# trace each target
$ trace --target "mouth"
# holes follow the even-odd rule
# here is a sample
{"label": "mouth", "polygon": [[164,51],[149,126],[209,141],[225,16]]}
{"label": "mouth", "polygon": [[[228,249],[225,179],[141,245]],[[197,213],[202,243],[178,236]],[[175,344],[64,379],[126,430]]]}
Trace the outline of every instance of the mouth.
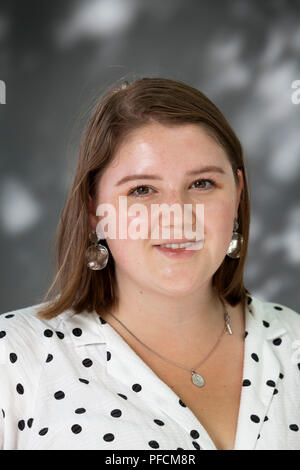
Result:
{"label": "mouth", "polygon": [[196,251],[200,250],[203,246],[203,240],[195,240],[197,241],[192,241],[181,243],[167,243],[156,245],[154,245],[155,248],[164,254],[174,256],[184,255],[184,257],[193,255]]}

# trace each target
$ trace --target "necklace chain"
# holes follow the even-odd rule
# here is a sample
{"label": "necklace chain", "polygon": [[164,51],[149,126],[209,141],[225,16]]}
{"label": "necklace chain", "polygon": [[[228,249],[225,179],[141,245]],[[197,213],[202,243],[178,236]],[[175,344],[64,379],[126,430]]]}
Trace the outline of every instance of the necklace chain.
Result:
{"label": "necklace chain", "polygon": [[112,313],[108,311],[108,313],[126,329],[138,342],[162,359],[170,363],[188,371],[194,373],[197,368],[202,365],[205,360],[211,355],[218,345],[223,335],[227,330],[229,334],[233,334],[230,325],[230,316],[226,310],[225,305],[222,299],[221,299],[224,309],[224,316],[225,326],[218,338],[214,346],[210,352],[201,360],[201,362],[196,365],[192,368],[188,368],[176,362],[166,358],[161,355],[155,351],[150,347],[144,343],[133,333],[116,317]]}

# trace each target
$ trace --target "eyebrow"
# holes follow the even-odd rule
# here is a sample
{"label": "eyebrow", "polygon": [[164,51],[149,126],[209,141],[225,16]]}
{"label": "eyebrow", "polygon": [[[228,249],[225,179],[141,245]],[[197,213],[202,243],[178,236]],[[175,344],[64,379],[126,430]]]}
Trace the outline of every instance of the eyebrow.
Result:
{"label": "eyebrow", "polygon": [[[134,175],[129,175],[124,177],[115,184],[115,186],[117,186],[125,183],[132,180],[142,179],[163,180],[161,179],[163,178],[158,175],[152,174],[132,174]],[[192,175],[199,174],[207,172],[213,172],[222,174],[226,174],[223,168],[213,165],[208,165],[210,166],[205,166],[199,169],[197,169],[187,172],[186,175]]]}

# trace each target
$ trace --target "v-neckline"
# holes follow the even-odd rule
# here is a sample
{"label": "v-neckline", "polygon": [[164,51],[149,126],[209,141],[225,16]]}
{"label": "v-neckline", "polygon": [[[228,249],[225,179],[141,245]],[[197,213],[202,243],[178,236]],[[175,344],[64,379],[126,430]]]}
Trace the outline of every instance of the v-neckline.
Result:
{"label": "v-neckline", "polygon": [[[233,450],[249,449],[254,450],[267,409],[273,396],[273,389],[269,387],[263,388],[262,384],[271,379],[277,385],[279,378],[280,364],[268,340],[285,332],[277,322],[273,334],[265,335],[265,329],[255,313],[256,309],[260,309],[261,301],[256,299],[250,308],[246,304],[245,313],[245,332],[242,380],[238,415]],[[219,450],[206,429],[187,405],[182,402],[180,397],[151,369],[125,340],[108,322],[104,321],[100,318],[99,326],[105,339],[107,353],[113,354],[119,359],[106,361],[106,367],[107,373],[123,383],[127,387],[136,383],[141,384],[143,388],[143,394],[153,405],[168,413],[181,426],[185,428],[188,433],[193,429],[198,429],[201,437],[202,444],[206,450]],[[263,359],[257,368],[256,362],[252,357],[254,353]],[[252,380],[252,387],[243,386],[250,376]],[[254,427],[251,421],[258,415],[259,421]],[[126,361],[121,365],[122,360]],[[128,377],[132,377],[131,382]]]}

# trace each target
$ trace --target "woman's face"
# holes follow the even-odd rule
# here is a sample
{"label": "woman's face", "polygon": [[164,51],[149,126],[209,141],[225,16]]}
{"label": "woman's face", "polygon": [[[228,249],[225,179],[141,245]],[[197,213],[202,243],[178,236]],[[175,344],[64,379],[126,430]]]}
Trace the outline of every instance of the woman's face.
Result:
{"label": "woman's face", "polygon": [[[91,228],[95,230],[97,224],[103,217],[94,215],[99,204],[108,203],[114,206],[116,213],[116,239],[107,238],[107,243],[115,262],[117,278],[120,281],[125,278],[136,284],[137,288],[150,290],[173,295],[187,295],[209,283],[225,257],[232,235],[234,218],[237,213],[243,182],[242,173],[238,172],[240,186],[236,186],[232,169],[224,150],[197,124],[187,124],[170,126],[152,123],[130,133],[118,149],[114,159],[105,170],[98,184],[96,202],[90,205],[90,216]],[[175,218],[166,223],[162,218],[153,217],[151,222],[151,209],[153,204],[164,204],[170,206],[176,203],[180,205],[184,214],[184,204],[192,206],[193,222],[195,224],[196,204],[202,204],[204,209],[203,229],[204,233],[204,241],[201,249],[193,250],[187,257],[167,256],[154,246],[167,239],[181,239],[186,238],[182,221],[182,236],[178,237],[174,231]],[[148,221],[147,238],[134,239],[126,232],[126,238],[119,238],[119,196],[126,196],[127,211],[132,204],[138,203],[146,209],[143,214],[130,215],[126,213],[127,226],[139,220],[142,223]],[[219,167],[223,172],[210,171],[200,172],[202,168],[211,165]],[[166,238],[162,231],[162,224],[171,230]],[[131,180],[127,177],[146,174],[152,177],[139,179],[135,176]],[[150,238],[159,226],[159,238]],[[194,171],[193,175],[187,174]]]}

